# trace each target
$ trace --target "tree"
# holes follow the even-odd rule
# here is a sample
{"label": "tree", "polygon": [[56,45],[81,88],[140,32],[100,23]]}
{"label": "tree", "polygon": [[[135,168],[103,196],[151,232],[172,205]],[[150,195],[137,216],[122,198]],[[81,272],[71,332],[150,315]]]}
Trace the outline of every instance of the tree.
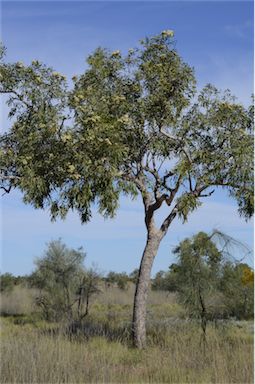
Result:
{"label": "tree", "polygon": [[7,293],[12,291],[15,285],[15,282],[16,278],[10,273],[5,273],[0,275],[0,292],[3,293]]}
{"label": "tree", "polygon": [[169,275],[174,282],[180,301],[186,308],[190,316],[200,318],[204,335],[206,332],[206,325],[208,320],[217,318],[219,316],[226,318],[230,316],[234,316],[240,319],[252,317],[253,313],[253,300],[254,272],[248,265],[235,261],[229,260],[234,257],[230,253],[235,247],[240,251],[247,251],[247,247],[236,240],[218,231],[214,230],[211,235],[201,232],[190,238],[184,240],[173,250],[177,257],[177,263],[171,265]]}
{"label": "tree", "polygon": [[[90,220],[92,204],[97,204],[100,213],[111,218],[117,210],[120,193],[128,194],[135,198],[140,193],[143,202],[147,239],[140,266],[134,301],[133,330],[134,344],[140,348],[146,346],[146,306],[152,266],[160,244],[174,219],[179,216],[184,222],[190,213],[201,205],[202,199],[212,195],[215,187],[223,187],[237,200],[240,214],[250,218],[253,211],[252,135],[253,117],[253,108],[245,108],[236,102],[229,92],[221,93],[210,84],[198,93],[193,69],[185,63],[176,51],[173,31],[167,30],[156,36],[144,39],[139,48],[129,51],[126,56],[119,51],[110,52],[99,47],[87,60],[88,68],[82,76],[74,76],[74,89],[67,94],[64,76],[36,62],[26,67],[18,63],[0,65],[1,83],[0,91],[9,94],[10,115],[14,119],[12,130],[1,138],[0,162],[2,186],[6,192],[13,187],[20,188],[24,195],[24,200],[40,208],[50,207],[53,219],[59,214],[63,218],[69,209],[77,209],[83,223]],[[158,228],[154,220],[155,213],[165,204],[169,212]],[[72,128],[67,126],[65,120],[70,112]],[[68,97],[68,109],[65,109]]]}
{"label": "tree", "polygon": [[124,272],[120,273],[115,273],[117,272],[110,271],[106,277],[105,280],[108,284],[116,284],[120,290],[126,290],[127,288],[128,283],[129,279],[128,275]]}
{"label": "tree", "polygon": [[[80,281],[76,291],[76,295],[78,296],[77,310],[78,320],[80,321],[86,316],[89,314],[89,310],[91,298],[96,294],[100,293],[102,291],[99,289],[100,279],[100,275],[95,269],[91,268],[90,269],[85,272],[86,273],[83,272],[80,277]],[[84,311],[84,307],[85,305],[85,309]]]}
{"label": "tree", "polygon": [[139,269],[138,268],[134,269],[129,275],[129,278],[132,283],[136,284],[138,279],[139,273]]}
{"label": "tree", "polygon": [[151,285],[152,289],[157,290],[165,290],[166,286],[165,284],[166,282],[167,273],[165,271],[161,270],[157,272],[154,279],[153,280]]}
{"label": "tree", "polygon": [[79,323],[83,318],[89,314],[89,307],[92,296],[100,292],[99,286],[100,280],[100,276],[95,269],[91,268],[86,270],[83,264],[86,256],[81,247],[78,250],[70,249],[59,240],[50,242],[43,256],[35,261],[37,268],[32,274],[29,279],[30,285],[40,289],[40,293],[36,300],[37,305],[42,309],[44,315],[47,320],[59,320],[66,319],[70,321],[77,320]]}
{"label": "tree", "polygon": [[245,319],[252,318],[254,313],[254,272],[247,264],[241,263],[235,263],[227,262],[223,267],[222,271],[222,275],[220,285],[220,289],[224,295],[224,299],[227,310],[229,316],[235,317],[239,319]]}
{"label": "tree", "polygon": [[200,319],[204,337],[206,333],[206,327],[208,319],[211,317],[211,309],[208,303],[208,298],[217,291],[221,267],[222,255],[212,240],[212,237],[203,232],[201,232],[189,239],[183,240],[174,250],[174,252],[177,256],[178,260],[177,264],[173,264],[171,270],[175,275],[176,285],[180,300],[192,315]]}
{"label": "tree", "polygon": [[157,290],[161,290],[171,292],[176,292],[177,290],[177,286],[176,275],[174,271],[175,269],[175,264],[173,264],[169,267],[169,271],[160,271],[156,274],[154,279],[152,281],[152,286],[151,284],[152,289]]}

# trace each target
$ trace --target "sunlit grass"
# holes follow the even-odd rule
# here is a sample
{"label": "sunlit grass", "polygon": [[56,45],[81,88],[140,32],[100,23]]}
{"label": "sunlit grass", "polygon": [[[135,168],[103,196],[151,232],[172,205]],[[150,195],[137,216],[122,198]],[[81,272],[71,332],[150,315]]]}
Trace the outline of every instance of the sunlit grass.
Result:
{"label": "sunlit grass", "polygon": [[35,289],[30,289],[20,286],[15,286],[11,292],[7,293],[1,294],[0,301],[0,308],[1,314],[17,315],[22,314],[28,314],[33,312],[37,309],[34,304],[34,299],[38,291]]}
{"label": "sunlit grass", "polygon": [[85,320],[82,328],[71,334],[67,332],[68,328],[64,325],[44,322],[38,314],[34,313],[31,298],[27,298],[24,289],[19,296],[23,298],[18,306],[17,300],[11,301],[14,296],[9,296],[9,304],[6,297],[5,308],[13,309],[13,315],[2,317],[1,336],[1,383],[138,383],[253,383],[253,335],[251,322],[240,322],[224,323],[216,326],[212,324],[208,325],[207,344],[203,344],[199,324],[186,319],[184,310],[176,302],[175,296],[159,292],[151,292],[148,308],[148,349],[140,351],[133,349],[130,338],[130,329],[132,314],[132,287],[127,291],[121,291],[115,288],[107,289],[103,297],[99,296],[93,300],[90,314]]}
{"label": "sunlit grass", "polygon": [[253,371],[253,338],[244,328],[240,329],[235,326],[230,326],[223,330],[210,326],[208,330],[207,344],[204,350],[201,343],[200,330],[196,324],[188,323],[176,324],[160,329],[149,329],[148,348],[141,352],[130,347],[128,342],[112,341],[102,336],[70,338],[60,333],[47,332],[50,326],[45,323],[19,325],[4,317],[2,326],[1,363],[1,383],[90,383],[94,382],[103,383],[251,383]]}

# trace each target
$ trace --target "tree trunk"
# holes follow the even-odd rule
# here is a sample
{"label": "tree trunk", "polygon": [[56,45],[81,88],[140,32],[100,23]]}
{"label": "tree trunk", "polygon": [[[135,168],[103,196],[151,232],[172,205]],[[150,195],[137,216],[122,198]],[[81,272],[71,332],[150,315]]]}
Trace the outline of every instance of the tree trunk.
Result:
{"label": "tree trunk", "polygon": [[146,304],[147,300],[150,281],[151,271],[154,259],[157,253],[162,237],[158,232],[153,231],[152,233],[148,233],[147,240],[140,266],[139,274],[137,283],[136,288],[134,300],[133,319],[133,325],[132,329],[134,346],[140,349],[146,347]]}

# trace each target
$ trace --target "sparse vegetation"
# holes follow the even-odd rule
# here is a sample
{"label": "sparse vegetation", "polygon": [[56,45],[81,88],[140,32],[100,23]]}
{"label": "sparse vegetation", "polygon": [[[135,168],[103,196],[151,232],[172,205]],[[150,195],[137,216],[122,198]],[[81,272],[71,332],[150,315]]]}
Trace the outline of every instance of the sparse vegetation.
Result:
{"label": "sparse vegetation", "polygon": [[83,323],[83,329],[68,329],[62,325],[41,320],[30,312],[19,316],[10,316],[2,318],[1,331],[2,335],[1,352],[1,383],[8,383],[123,383],[253,383],[253,338],[251,322],[229,322],[209,323],[207,333],[207,346],[205,352],[201,349],[199,324],[186,319],[185,310],[177,303],[175,294],[159,291],[151,291],[149,295],[148,316],[148,346],[146,350],[139,351],[131,347],[130,330],[132,315],[132,295],[135,287],[131,284],[125,292],[117,287],[112,287],[94,298],[90,314]]}
{"label": "sparse vegetation", "polygon": [[253,326],[251,321],[253,316],[253,271],[247,264],[223,263],[223,257],[209,235],[201,232],[190,239],[186,239],[176,247],[177,263],[172,265],[169,271],[159,271],[152,281],[152,288],[149,293],[147,312],[147,348],[141,351],[134,349],[132,341],[132,323],[133,301],[137,269],[130,274],[111,272],[104,278],[94,269],[86,269],[83,263],[85,256],[84,251],[70,249],[60,240],[49,243],[42,257],[36,260],[36,270],[29,276],[15,278],[10,274],[4,274],[5,287],[1,293],[2,336],[1,353],[1,383],[8,383],[163,383],[251,383],[253,375]]}

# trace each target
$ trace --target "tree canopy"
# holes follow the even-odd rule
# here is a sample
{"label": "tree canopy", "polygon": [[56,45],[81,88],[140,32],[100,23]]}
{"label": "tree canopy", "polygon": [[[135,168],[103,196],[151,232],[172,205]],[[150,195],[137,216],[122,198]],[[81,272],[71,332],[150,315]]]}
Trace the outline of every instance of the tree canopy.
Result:
{"label": "tree canopy", "polygon": [[252,141],[253,107],[246,108],[236,102],[229,92],[221,93],[211,85],[207,85],[201,92],[197,92],[194,71],[176,52],[173,31],[163,31],[160,35],[142,40],[139,48],[131,50],[125,55],[118,51],[111,52],[100,47],[87,58],[88,68],[83,75],[73,77],[74,89],[68,90],[64,76],[34,59],[30,66],[19,62],[13,64],[5,63],[2,49],[2,62],[0,68],[0,92],[6,94],[12,126],[10,130],[1,136],[0,162],[1,174],[1,187],[7,191],[12,187],[18,187],[24,193],[24,200],[38,207],[50,206],[53,218],[59,214],[64,217],[69,208],[78,210],[83,222],[89,221],[91,213],[91,204],[97,202],[100,212],[107,216],[113,216],[117,208],[120,193],[127,193],[134,197],[140,191],[147,206],[156,211],[164,202],[173,207],[172,213],[177,214],[185,220],[190,212],[200,205],[200,198],[212,194],[214,186],[223,186],[238,201],[240,213],[249,218],[253,210]]}

